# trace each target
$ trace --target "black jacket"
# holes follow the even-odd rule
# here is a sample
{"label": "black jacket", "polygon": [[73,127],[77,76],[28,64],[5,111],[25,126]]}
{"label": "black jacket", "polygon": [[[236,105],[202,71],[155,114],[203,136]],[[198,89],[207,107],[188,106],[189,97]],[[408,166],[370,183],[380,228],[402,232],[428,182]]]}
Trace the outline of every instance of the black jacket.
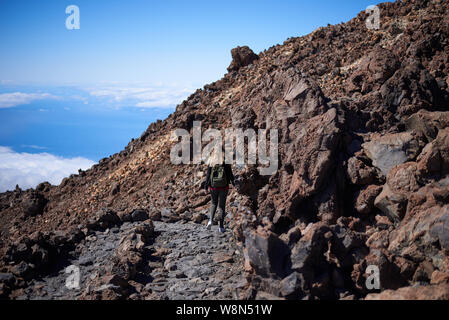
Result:
{"label": "black jacket", "polygon": [[[227,177],[228,185],[230,181],[231,184],[232,182],[232,185],[235,185],[233,172],[232,171],[231,165],[227,164],[224,164],[226,179]],[[207,189],[209,188],[210,184],[211,167],[209,166],[208,165],[207,171],[206,180],[204,188]]]}

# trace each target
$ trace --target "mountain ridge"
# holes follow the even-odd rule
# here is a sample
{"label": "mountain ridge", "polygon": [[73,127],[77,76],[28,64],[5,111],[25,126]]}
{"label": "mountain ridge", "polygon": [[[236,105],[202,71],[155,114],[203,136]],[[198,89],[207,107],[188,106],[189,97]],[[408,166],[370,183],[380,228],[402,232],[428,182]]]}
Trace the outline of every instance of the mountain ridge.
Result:
{"label": "mountain ridge", "polygon": [[[413,285],[427,284],[430,297],[440,290],[447,296],[449,273],[447,229],[448,173],[449,76],[448,3],[443,1],[410,0],[379,4],[381,23],[379,30],[368,29],[365,24],[368,14],[364,11],[348,22],[318,29],[306,36],[289,39],[256,55],[247,46],[233,49],[229,72],[221,79],[198,90],[179,105],[167,119],[151,124],[141,137],[132,140],[123,151],[102,160],[90,169],[67,178],[58,187],[43,183],[32,190],[7,192],[0,195],[1,242],[2,272],[10,269],[11,253],[34,232],[81,231],[102,208],[115,211],[122,221],[138,209],[146,210],[150,219],[174,222],[182,220],[205,224],[209,197],[201,188],[205,169],[204,165],[176,166],[170,163],[171,133],[175,128],[191,131],[194,121],[201,121],[203,128],[279,129],[279,171],[271,177],[263,177],[250,165],[236,170],[241,186],[231,192],[229,199],[230,215],[229,224],[244,256],[248,284],[244,298],[255,298],[258,292],[294,299],[307,297],[313,299],[365,298],[370,292],[363,283],[368,265],[378,265],[383,291],[402,289],[400,297],[413,294]],[[383,298],[386,292],[369,298]]]}

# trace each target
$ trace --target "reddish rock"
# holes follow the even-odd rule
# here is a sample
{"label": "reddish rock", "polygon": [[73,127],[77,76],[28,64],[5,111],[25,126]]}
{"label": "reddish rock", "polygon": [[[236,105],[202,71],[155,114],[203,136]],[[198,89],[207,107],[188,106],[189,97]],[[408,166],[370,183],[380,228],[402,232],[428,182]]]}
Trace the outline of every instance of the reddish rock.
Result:
{"label": "reddish rock", "polygon": [[387,248],[389,244],[388,239],[389,232],[386,230],[382,230],[384,231],[376,232],[370,236],[366,242],[366,244],[369,248],[376,249],[385,249]]}
{"label": "reddish rock", "polygon": [[386,215],[394,222],[398,222],[402,220],[404,216],[406,211],[407,201],[407,197],[403,194],[398,193],[394,193],[390,188],[387,183],[383,188],[381,193],[377,196],[374,202],[375,207],[379,209]]}
{"label": "reddish rock", "polygon": [[431,279],[433,272],[435,271],[433,266],[431,262],[427,261],[424,261],[420,263],[416,269],[412,279],[415,282],[425,282],[429,283]]}
{"label": "reddish rock", "polygon": [[407,287],[401,288],[397,290],[387,290],[379,294],[369,294],[366,298],[366,300],[449,300],[449,285],[445,284],[443,285],[420,286],[418,287]]}
{"label": "reddish rock", "polygon": [[[270,192],[262,201],[261,205],[268,208],[274,206],[278,212],[282,211],[286,212],[289,216],[294,217],[297,213],[299,204],[306,199],[317,193],[317,191],[324,187],[325,181],[331,173],[335,164],[334,153],[336,145],[338,144],[340,131],[338,125],[337,113],[335,109],[331,109],[321,116],[317,116],[310,119],[302,126],[298,123],[295,131],[290,133],[292,139],[292,143],[286,154],[286,165],[292,169],[284,171],[280,177],[279,183],[273,182],[273,186],[277,184],[278,192]],[[333,191],[329,190],[324,199],[317,199],[318,205],[324,202],[328,202],[327,206],[319,209],[323,213],[335,214],[336,209],[335,204],[335,195]],[[312,201],[308,205],[314,205]]]}
{"label": "reddish rock", "polygon": [[439,131],[439,132],[435,140],[428,144],[423,150],[417,161],[418,161],[418,174],[427,177],[440,177],[444,175],[449,173],[449,128],[447,128]]}
{"label": "reddish rock", "polygon": [[417,171],[417,164],[413,162],[410,162],[399,165],[395,167],[388,173],[387,178],[387,183],[389,188],[392,192],[406,195],[416,191],[420,188],[416,175]]}
{"label": "reddish rock", "polygon": [[347,173],[350,180],[352,184],[357,185],[367,185],[373,182],[376,176],[375,169],[364,164],[362,160],[355,158],[357,157],[353,157],[348,160],[347,169]]}
{"label": "reddish rock", "polygon": [[376,198],[380,193],[382,191],[382,187],[380,186],[374,185],[370,185],[365,189],[361,190],[358,194],[356,198],[355,208],[359,213],[364,214],[369,214],[373,211],[374,207],[374,202]]}
{"label": "reddish rock", "polygon": [[385,229],[389,229],[389,227],[393,226],[393,225],[389,219],[385,216],[376,215],[375,220],[376,218],[376,226],[380,229],[384,230]]}
{"label": "reddish rock", "polygon": [[443,283],[449,284],[449,273],[445,272],[442,272],[438,270],[435,270],[432,274],[430,283],[434,285],[444,284]]}
{"label": "reddish rock", "polygon": [[233,262],[233,257],[230,255],[215,254],[212,258],[215,264],[216,263],[220,263]]}
{"label": "reddish rock", "polygon": [[394,232],[390,234],[390,244],[388,250],[392,253],[401,256],[410,256],[417,260],[424,260],[426,259],[433,260],[433,265],[441,270],[447,269],[447,262],[442,255],[437,253],[441,250],[449,251],[449,210],[448,206],[442,207],[435,206],[425,210],[418,212],[407,220],[404,220]]}
{"label": "reddish rock", "polygon": [[406,127],[409,131],[413,131],[421,133],[426,137],[429,142],[430,142],[436,138],[440,129],[443,129],[449,126],[449,112],[432,112],[425,110],[420,110],[419,112],[412,115],[405,121]]}
{"label": "reddish rock", "polygon": [[379,268],[380,286],[380,290],[392,289],[396,289],[401,287],[407,285],[407,279],[402,272],[401,268],[396,264],[398,263],[394,258],[392,254],[386,250],[382,248],[372,248],[367,256],[363,259],[364,273],[368,266],[375,266]]}
{"label": "reddish rock", "polygon": [[428,209],[434,207],[441,207],[445,205],[449,196],[449,177],[447,177],[438,181],[430,183],[421,188],[417,191],[411,194],[410,193],[407,209],[407,213],[405,219],[407,220],[412,217],[417,213]]}
{"label": "reddish rock", "polygon": [[232,61],[229,67],[228,66],[228,71],[230,72],[239,70],[241,68],[253,63],[253,62],[259,58],[248,46],[243,46],[241,47],[237,47],[231,50],[232,60]]}
{"label": "reddish rock", "polygon": [[149,218],[153,221],[161,221],[162,216],[160,211],[156,210],[152,210],[149,214]]}
{"label": "reddish rock", "polygon": [[[282,101],[279,101],[276,112],[276,116],[281,120],[289,119],[293,118],[297,115],[304,115],[307,117],[312,117],[324,113],[327,109],[325,98],[320,87],[316,82],[309,78],[305,78],[294,76],[286,81],[287,89],[284,94]],[[286,105],[283,104],[284,101]]]}
{"label": "reddish rock", "polygon": [[302,234],[301,229],[299,226],[294,226],[296,227],[291,228],[288,232],[280,236],[280,239],[284,241],[287,245],[291,245],[295,243],[301,238]]}
{"label": "reddish rock", "polygon": [[383,83],[391,77],[400,66],[400,63],[397,57],[390,51],[381,47],[377,47],[367,55],[361,62],[357,70],[349,77],[349,86],[348,90],[352,92],[359,91],[362,93],[367,93],[374,90],[378,90]]}

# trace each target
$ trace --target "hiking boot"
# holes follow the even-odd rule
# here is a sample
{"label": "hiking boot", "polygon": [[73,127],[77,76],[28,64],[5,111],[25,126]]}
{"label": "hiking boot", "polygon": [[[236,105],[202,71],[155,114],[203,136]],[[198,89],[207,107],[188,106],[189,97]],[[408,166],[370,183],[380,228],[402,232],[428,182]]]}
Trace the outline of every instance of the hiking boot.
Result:
{"label": "hiking boot", "polygon": [[212,221],[209,221],[206,228],[207,230],[211,230],[212,224],[213,224]]}
{"label": "hiking boot", "polygon": [[219,233],[224,233],[225,232],[225,228],[223,227],[219,227]]}

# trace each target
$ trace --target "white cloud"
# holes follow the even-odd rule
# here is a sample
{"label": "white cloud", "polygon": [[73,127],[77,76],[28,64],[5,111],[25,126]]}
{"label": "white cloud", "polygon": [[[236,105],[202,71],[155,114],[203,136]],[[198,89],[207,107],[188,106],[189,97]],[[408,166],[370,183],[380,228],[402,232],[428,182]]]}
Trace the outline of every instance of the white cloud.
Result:
{"label": "white cloud", "polygon": [[185,100],[195,89],[192,87],[183,87],[175,85],[166,86],[160,85],[148,87],[139,86],[141,87],[121,86],[110,86],[100,87],[88,90],[90,95],[98,97],[107,98],[111,99],[114,102],[125,104],[141,108],[162,108],[173,107]]}
{"label": "white cloud", "polygon": [[22,144],[21,147],[24,148],[28,148],[40,150],[44,150],[48,148],[46,147],[34,145],[28,145]]}
{"label": "white cloud", "polygon": [[28,104],[34,101],[38,100],[49,99],[53,99],[57,97],[47,93],[27,93],[15,92],[13,93],[6,93],[0,94],[0,108],[8,108],[26,104]]}
{"label": "white cloud", "polygon": [[17,183],[22,189],[33,188],[42,182],[47,181],[54,185],[59,185],[64,177],[74,173],[78,173],[78,169],[86,170],[92,166],[95,162],[86,158],[78,157],[69,159],[60,157],[47,153],[29,154],[31,153],[17,153],[8,147],[0,146],[0,193],[9,190],[13,190]]}

